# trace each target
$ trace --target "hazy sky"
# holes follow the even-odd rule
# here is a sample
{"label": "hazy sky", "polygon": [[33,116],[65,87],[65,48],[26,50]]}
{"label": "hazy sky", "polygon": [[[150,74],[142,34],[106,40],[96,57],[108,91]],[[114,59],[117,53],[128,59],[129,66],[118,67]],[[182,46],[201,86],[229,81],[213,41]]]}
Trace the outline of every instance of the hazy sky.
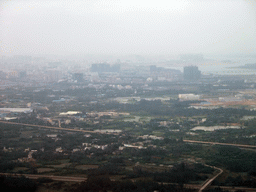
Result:
{"label": "hazy sky", "polygon": [[158,54],[205,53],[256,53],[256,0],[190,0],[187,1],[177,0],[70,0],[0,0],[0,37],[1,55],[20,54],[139,54]]}

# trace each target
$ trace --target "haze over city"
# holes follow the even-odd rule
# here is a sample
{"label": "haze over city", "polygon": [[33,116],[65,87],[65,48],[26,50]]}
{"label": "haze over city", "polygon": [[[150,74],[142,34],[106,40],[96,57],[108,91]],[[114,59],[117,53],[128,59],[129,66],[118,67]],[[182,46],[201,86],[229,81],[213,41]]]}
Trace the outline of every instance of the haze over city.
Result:
{"label": "haze over city", "polygon": [[50,1],[46,0],[17,0],[7,1],[3,0],[0,5],[0,37],[1,55],[87,55],[85,54],[118,55],[136,54],[147,55],[195,54],[255,54],[256,34],[256,5],[255,1],[249,0],[226,0],[208,1],[196,0],[190,1],[176,0],[168,1],[164,0],[154,1],[149,1],[101,0],[97,1],[91,0],[81,1],[77,0],[73,1],[61,0]]}

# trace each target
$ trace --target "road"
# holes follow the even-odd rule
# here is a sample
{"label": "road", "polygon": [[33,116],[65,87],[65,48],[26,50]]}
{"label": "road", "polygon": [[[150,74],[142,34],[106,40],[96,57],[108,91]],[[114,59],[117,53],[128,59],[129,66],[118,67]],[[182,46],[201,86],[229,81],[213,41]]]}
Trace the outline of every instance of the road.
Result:
{"label": "road", "polygon": [[231,191],[235,192],[236,191],[251,192],[251,191],[256,192],[256,188],[252,188],[240,187],[224,186],[211,186],[208,188],[212,189],[216,188],[220,188],[224,190],[227,190],[231,192]]}
{"label": "road", "polygon": [[202,141],[188,140],[183,140],[183,142],[192,143],[207,144],[215,145],[219,145],[234,146],[246,148],[256,148],[256,146],[254,145],[247,145],[239,144],[227,143],[211,142]]}
{"label": "road", "polygon": [[57,181],[72,182],[82,182],[87,180],[87,178],[83,177],[77,177],[61,176],[45,175],[26,174],[18,174],[4,173],[0,173],[0,175],[11,176],[13,176],[18,177],[23,176],[30,179],[47,178]]}
{"label": "road", "polygon": [[[87,180],[87,178],[83,177],[76,177],[62,176],[44,175],[23,174],[18,174],[4,173],[0,173],[0,175],[13,176],[19,177],[21,176],[25,176],[26,178],[33,179],[44,178],[48,178],[56,181],[71,182],[82,182]],[[211,186],[208,188],[215,188],[219,187],[222,189],[232,191],[236,191],[238,190],[251,192],[252,191],[256,192],[256,189],[254,188],[237,187],[227,186]],[[185,189],[186,188],[202,190],[202,186],[201,185],[191,184],[184,184]],[[116,181],[113,179],[111,179],[111,181]],[[163,183],[166,184],[171,184],[169,183]],[[218,174],[216,177],[217,178]],[[160,184],[162,184],[161,182]]]}
{"label": "road", "polygon": [[[205,189],[210,186],[210,185],[219,175],[223,173],[223,170],[217,167],[208,165],[204,163],[202,163],[204,166],[213,168],[214,169],[219,171],[220,172],[211,178],[206,180],[199,189],[199,192],[201,192]],[[192,159],[188,160],[194,163],[199,163]]]}
{"label": "road", "polygon": [[[67,128],[55,127],[50,126],[38,125],[29,124],[19,123],[3,121],[0,120],[0,123],[16,125],[21,125],[33,127],[44,128],[49,129],[53,129],[67,131],[79,132],[90,133],[107,134],[119,135],[116,133],[109,133],[99,132],[91,131],[76,129]],[[191,143],[207,144],[216,145],[221,145],[234,146],[246,148],[256,148],[256,146],[254,145],[248,145],[238,144],[228,143],[210,142],[203,141],[189,140],[183,140],[184,142]]]}
{"label": "road", "polygon": [[67,128],[55,127],[50,126],[38,125],[28,124],[20,123],[10,122],[4,121],[0,121],[0,123],[8,124],[17,125],[21,125],[33,127],[44,128],[49,129],[53,129],[67,131],[79,132],[92,133],[98,133],[100,132],[91,131],[76,129]]}
{"label": "road", "polygon": [[119,133],[113,132],[101,132],[91,131],[78,129],[70,128],[54,127],[50,126],[38,125],[29,124],[19,123],[4,121],[1,121],[0,119],[0,123],[6,124],[19,125],[27,126],[32,127],[42,128],[51,129],[60,130],[67,131],[80,132],[89,133],[102,134],[106,134],[119,135]]}
{"label": "road", "polygon": [[209,186],[219,175],[223,173],[223,170],[219,168],[214,166],[210,166],[205,164],[206,166],[211,167],[220,171],[219,173],[210,179],[205,183],[203,185],[199,190],[199,192],[201,192]]}
{"label": "road", "polygon": [[[0,123],[16,125],[20,125],[34,127],[50,129],[53,129],[67,131],[81,132],[90,133],[111,134],[109,133],[99,132],[91,131],[76,129],[67,128],[55,127],[50,126],[38,125],[29,124],[19,123],[3,121],[0,120]],[[254,145],[248,145],[238,144],[228,143],[210,142],[203,141],[189,140],[183,140],[184,142],[191,143],[209,144],[214,145],[221,145],[234,146],[248,148],[256,148],[256,146]],[[115,133],[110,133],[115,135],[117,134]]]}

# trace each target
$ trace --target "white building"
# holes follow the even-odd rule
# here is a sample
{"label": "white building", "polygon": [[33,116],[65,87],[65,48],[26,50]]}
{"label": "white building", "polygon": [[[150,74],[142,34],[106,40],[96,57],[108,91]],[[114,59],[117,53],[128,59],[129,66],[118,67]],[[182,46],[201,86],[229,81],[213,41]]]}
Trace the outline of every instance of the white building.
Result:
{"label": "white building", "polygon": [[200,95],[190,94],[179,94],[178,98],[179,96],[179,100],[183,101],[194,100],[200,100]]}
{"label": "white building", "polygon": [[78,111],[69,111],[67,112],[63,112],[58,115],[61,116],[66,116],[73,115],[82,114],[82,112]]}
{"label": "white building", "polygon": [[7,112],[22,113],[30,113],[34,111],[30,108],[0,108],[0,112]]}

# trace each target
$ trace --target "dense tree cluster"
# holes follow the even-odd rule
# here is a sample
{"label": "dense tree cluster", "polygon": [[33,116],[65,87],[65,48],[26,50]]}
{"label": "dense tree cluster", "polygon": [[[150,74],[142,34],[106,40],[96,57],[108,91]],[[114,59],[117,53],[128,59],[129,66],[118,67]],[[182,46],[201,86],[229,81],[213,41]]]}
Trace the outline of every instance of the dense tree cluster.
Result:
{"label": "dense tree cluster", "polygon": [[151,192],[156,191],[167,192],[171,191],[176,192],[184,191],[182,192],[193,192],[196,190],[182,188],[179,186],[167,184],[163,185],[146,179],[133,182],[131,180],[119,181],[111,181],[109,177],[107,175],[103,175],[101,176],[92,176],[88,178],[86,182],[81,183],[76,189],[73,189],[74,191],[81,192],[91,191],[96,192],[102,191],[123,192]]}
{"label": "dense tree cluster", "polygon": [[0,191],[4,192],[9,191],[29,192],[35,192],[38,186],[38,184],[34,181],[24,177],[18,177],[4,176],[0,176]]}
{"label": "dense tree cluster", "polygon": [[236,172],[244,172],[255,171],[256,165],[256,155],[255,153],[251,151],[247,151],[231,146],[216,146],[216,152],[214,153],[210,156],[211,162],[212,164],[225,167],[231,171]]}

